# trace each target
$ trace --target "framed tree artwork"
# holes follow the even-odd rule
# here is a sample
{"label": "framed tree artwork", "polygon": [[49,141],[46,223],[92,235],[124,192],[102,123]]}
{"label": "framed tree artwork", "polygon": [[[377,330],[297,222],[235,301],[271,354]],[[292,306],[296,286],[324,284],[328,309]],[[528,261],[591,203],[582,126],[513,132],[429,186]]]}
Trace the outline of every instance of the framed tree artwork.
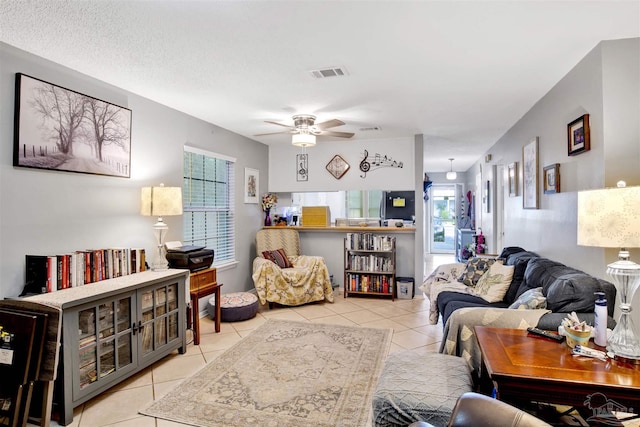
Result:
{"label": "framed tree artwork", "polygon": [[13,166],[124,177],[130,177],[131,149],[131,131],[132,113],[129,109],[34,78],[21,73],[16,73],[16,82]]}
{"label": "framed tree artwork", "polygon": [[523,161],[523,209],[539,209],[539,186],[538,163],[538,145],[539,139],[536,137],[523,147]]}

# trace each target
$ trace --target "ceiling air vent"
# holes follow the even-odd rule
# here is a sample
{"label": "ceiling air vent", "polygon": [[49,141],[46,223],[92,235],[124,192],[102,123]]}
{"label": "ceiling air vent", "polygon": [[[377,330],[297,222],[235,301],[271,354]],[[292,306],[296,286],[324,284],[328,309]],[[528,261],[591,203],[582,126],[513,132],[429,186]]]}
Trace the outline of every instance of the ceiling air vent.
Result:
{"label": "ceiling air vent", "polygon": [[364,127],[358,129],[361,131],[380,131],[383,129],[379,126],[368,126],[370,127]]}
{"label": "ceiling air vent", "polygon": [[347,70],[343,67],[330,67],[322,69],[314,70],[309,71],[314,78],[319,79],[330,77],[342,77],[348,75]]}

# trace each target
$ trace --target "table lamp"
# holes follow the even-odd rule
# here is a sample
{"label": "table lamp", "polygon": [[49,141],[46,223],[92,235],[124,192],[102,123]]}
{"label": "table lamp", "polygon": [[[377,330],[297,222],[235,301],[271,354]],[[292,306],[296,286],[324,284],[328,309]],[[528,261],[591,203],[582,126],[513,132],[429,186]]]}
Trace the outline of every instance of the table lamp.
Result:
{"label": "table lamp", "polygon": [[164,240],[168,230],[168,226],[163,220],[162,216],[179,215],[183,214],[182,203],[182,193],[180,187],[165,187],[163,183],[158,186],[141,188],[141,214],[145,216],[158,216],[158,221],[153,225],[155,235],[157,240],[157,250],[152,265],[152,270],[159,271],[168,269],[168,263],[164,251]]}
{"label": "table lamp", "polygon": [[632,310],[631,303],[640,283],[640,265],[630,260],[627,248],[640,247],[640,222],[637,217],[640,210],[640,187],[627,187],[623,181],[618,183],[618,188],[584,191],[578,193],[577,245],[588,246],[620,248],[617,261],[608,265],[607,274],[612,278],[620,296],[620,317],[615,328],[607,341],[607,350],[613,353],[615,357],[628,363],[640,364],[640,341],[630,314]]}

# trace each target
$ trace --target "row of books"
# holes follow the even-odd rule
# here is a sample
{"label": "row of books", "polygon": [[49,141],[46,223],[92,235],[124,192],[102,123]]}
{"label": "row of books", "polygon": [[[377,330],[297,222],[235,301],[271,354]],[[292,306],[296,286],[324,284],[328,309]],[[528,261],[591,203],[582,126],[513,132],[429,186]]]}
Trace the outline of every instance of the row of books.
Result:
{"label": "row of books", "polygon": [[387,256],[382,256],[371,254],[367,255],[349,254],[347,257],[347,270],[369,271],[374,272],[392,272],[394,267],[392,259]]}
{"label": "row of books", "polygon": [[384,235],[378,235],[371,233],[347,233],[345,240],[345,248],[349,250],[362,250],[385,251],[392,251],[395,245],[395,237]]}
{"label": "row of books", "polygon": [[79,251],[67,254],[46,256],[42,255],[25,255],[26,272],[25,276],[26,284],[23,294],[32,293],[45,293],[84,285],[108,279],[115,278],[146,270],[146,257],[144,249],[113,248],[115,249],[103,249]]}
{"label": "row of books", "polygon": [[363,292],[382,293],[389,294],[393,292],[393,277],[391,276],[372,275],[364,274],[352,274],[348,273],[346,276],[346,284],[348,292]]}

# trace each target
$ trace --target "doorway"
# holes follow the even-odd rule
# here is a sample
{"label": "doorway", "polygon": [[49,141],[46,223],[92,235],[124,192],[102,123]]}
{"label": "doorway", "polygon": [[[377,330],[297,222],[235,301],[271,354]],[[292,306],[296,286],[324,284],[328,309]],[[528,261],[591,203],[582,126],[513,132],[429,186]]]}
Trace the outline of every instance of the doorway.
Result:
{"label": "doorway", "polygon": [[430,224],[430,241],[431,253],[455,253],[456,213],[456,188],[455,184],[447,185],[434,184],[431,188],[431,196],[429,200]]}

